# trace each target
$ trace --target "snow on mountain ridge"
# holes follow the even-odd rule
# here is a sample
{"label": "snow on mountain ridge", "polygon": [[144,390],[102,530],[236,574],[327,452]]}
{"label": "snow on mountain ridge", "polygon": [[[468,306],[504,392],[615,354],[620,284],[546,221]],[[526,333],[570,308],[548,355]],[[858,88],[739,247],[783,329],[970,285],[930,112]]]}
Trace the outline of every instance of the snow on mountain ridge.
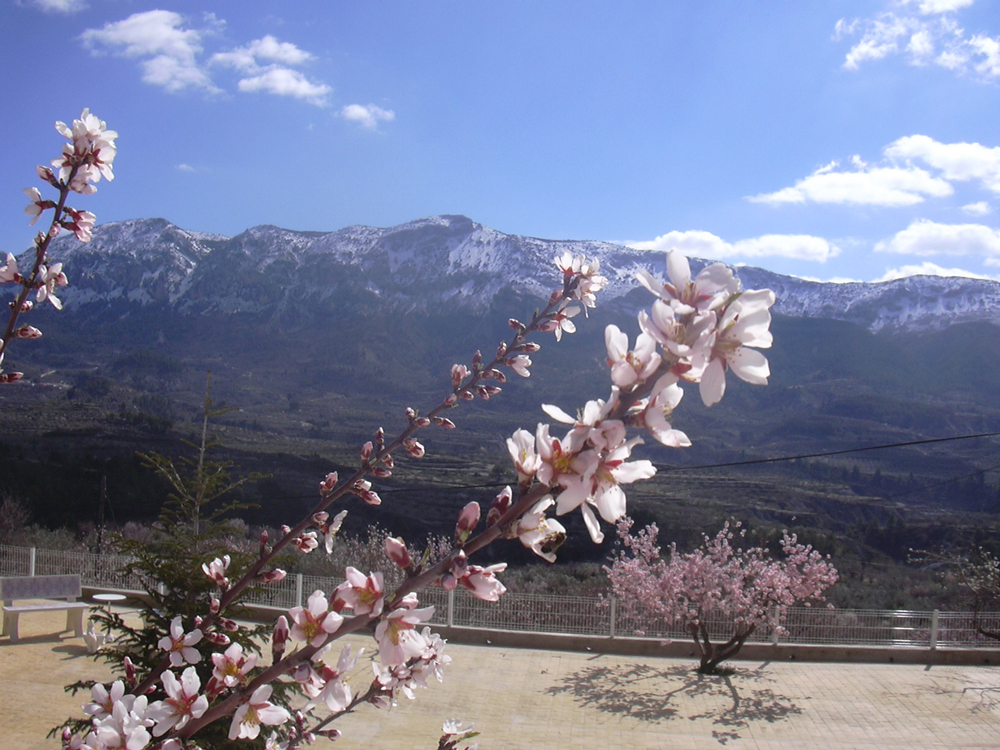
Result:
{"label": "snow on mountain ridge", "polygon": [[[53,243],[53,258],[66,262],[71,284],[62,295],[69,308],[97,303],[165,304],[183,313],[236,313],[275,314],[298,306],[321,305],[332,308],[346,297],[362,295],[403,310],[433,309],[446,305],[477,309],[488,305],[498,293],[509,288],[544,300],[559,281],[551,261],[566,251],[600,259],[602,272],[609,280],[602,304],[631,304],[623,298],[636,288],[635,271],[642,266],[663,278],[663,257],[600,241],[550,240],[505,234],[461,216],[449,215],[420,219],[387,229],[353,225],[334,232],[302,232],[266,225],[251,228],[232,238],[181,229],[160,218],[108,223],[95,228],[92,243],[82,244],[67,236]],[[778,296],[775,312],[791,316],[831,318],[853,322],[872,330],[940,328],[957,322],[986,321],[1000,325],[1000,283],[968,278],[912,277],[887,282],[834,284],[803,280],[748,266],[734,269],[747,288],[772,287]],[[707,261],[692,261],[695,270]]]}

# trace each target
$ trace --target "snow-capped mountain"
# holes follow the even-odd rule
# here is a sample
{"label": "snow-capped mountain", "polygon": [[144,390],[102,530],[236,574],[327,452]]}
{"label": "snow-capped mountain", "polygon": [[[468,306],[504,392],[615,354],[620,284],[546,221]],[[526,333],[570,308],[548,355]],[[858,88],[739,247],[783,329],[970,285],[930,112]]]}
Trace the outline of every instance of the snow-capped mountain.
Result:
{"label": "snow-capped mountain", "polygon": [[[342,302],[370,304],[408,311],[479,310],[504,292],[545,298],[558,281],[551,260],[566,251],[598,258],[611,285],[602,295],[603,305],[631,307],[641,303],[628,294],[635,289],[634,272],[643,266],[662,276],[663,258],[607,242],[548,240],[505,234],[461,216],[436,216],[389,228],[354,226],[330,233],[293,231],[270,226],[254,227],[232,238],[181,229],[162,219],[134,220],[97,226],[89,245],[68,236],[55,241],[51,255],[64,262],[72,284],[61,293],[69,310],[103,302],[103,306],[164,305],[181,314],[244,312],[272,317],[292,310],[333,309]],[[929,330],[961,322],[984,321],[1000,324],[1000,282],[958,278],[914,277],[890,282],[837,284],[807,281],[751,267],[736,268],[746,288],[770,287],[779,297],[774,312],[794,317],[829,318],[852,322],[873,330]]]}

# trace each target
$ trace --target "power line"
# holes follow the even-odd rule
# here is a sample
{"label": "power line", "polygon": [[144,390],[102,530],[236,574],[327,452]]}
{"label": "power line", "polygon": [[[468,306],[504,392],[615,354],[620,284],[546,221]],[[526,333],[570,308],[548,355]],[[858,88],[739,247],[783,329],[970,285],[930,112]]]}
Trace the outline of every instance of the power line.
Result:
{"label": "power line", "polygon": [[[877,450],[914,446],[989,437],[1000,437],[1000,432],[990,432],[941,438],[927,439],[838,450],[758,459],[683,467],[654,464],[660,472],[689,471],[773,463],[803,459],[833,456]],[[459,484],[416,486],[395,488],[383,487],[377,491],[381,494],[391,494],[403,492],[487,489],[502,487],[511,483],[507,481],[481,484]],[[299,496],[283,496],[283,499],[313,499],[315,495],[301,495]],[[954,477],[939,483],[944,484],[966,477]],[[984,469],[967,476],[994,470]],[[929,485],[921,489],[927,489],[940,485]]]}
{"label": "power line", "polygon": [[1000,436],[1000,432],[993,432],[969,435],[911,441],[815,453],[731,462],[685,467],[678,467],[657,465],[660,471],[685,471],[772,463],[785,461],[841,455],[876,450],[972,439],[976,438]]}

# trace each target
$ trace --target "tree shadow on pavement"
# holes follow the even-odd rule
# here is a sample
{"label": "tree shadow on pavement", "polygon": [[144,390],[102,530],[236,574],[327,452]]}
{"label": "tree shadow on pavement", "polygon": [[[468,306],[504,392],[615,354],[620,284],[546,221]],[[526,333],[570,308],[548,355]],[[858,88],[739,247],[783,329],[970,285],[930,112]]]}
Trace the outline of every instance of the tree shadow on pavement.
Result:
{"label": "tree shadow on pavement", "polygon": [[560,679],[561,683],[545,689],[551,695],[572,695],[578,704],[601,711],[653,722],[672,719],[709,720],[719,728],[712,732],[721,745],[740,737],[738,729],[747,727],[751,722],[776,722],[790,715],[803,713],[792,699],[776,692],[765,684],[772,681],[761,668],[729,670],[716,675],[700,675],[692,667],[679,665],[663,669],[641,664],[607,666],[591,665]]}

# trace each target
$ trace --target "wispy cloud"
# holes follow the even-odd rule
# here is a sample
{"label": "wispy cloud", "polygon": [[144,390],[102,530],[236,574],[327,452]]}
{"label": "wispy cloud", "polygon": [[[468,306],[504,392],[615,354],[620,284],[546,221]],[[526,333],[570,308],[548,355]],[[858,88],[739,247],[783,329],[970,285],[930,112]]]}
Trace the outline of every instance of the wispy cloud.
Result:
{"label": "wispy cloud", "polygon": [[1000,193],[1000,147],[987,147],[977,143],[968,143],[964,142],[945,144],[923,135],[914,135],[901,138],[889,145],[884,152],[890,158],[919,160],[940,171],[945,179],[959,181],[968,181],[977,180],[986,188],[996,193]]}
{"label": "wispy cloud", "polygon": [[356,104],[351,104],[344,107],[340,113],[343,118],[349,121],[356,122],[368,129],[373,129],[377,128],[379,122],[388,122],[395,119],[395,111],[383,109],[373,104],[364,105]]}
{"label": "wispy cloud", "polygon": [[956,256],[980,256],[986,258],[986,262],[995,265],[1000,264],[1000,231],[981,224],[943,224],[924,219],[920,219],[910,224],[910,226],[894,235],[891,239],[879,242],[874,247],[875,252],[883,252],[923,256],[951,255]]}
{"label": "wispy cloud", "polygon": [[673,231],[649,241],[628,243],[630,248],[660,252],[678,250],[688,255],[710,259],[782,257],[823,263],[841,251],[825,239],[808,235],[781,235],[773,234],[729,243],[708,231]]}
{"label": "wispy cloud", "polygon": [[929,198],[942,198],[954,194],[953,182],[976,182],[993,193],[1000,193],[1000,147],[989,147],[976,143],[942,143],[924,135],[913,135],[900,138],[882,149],[884,158],[879,164],[868,164],[858,156],[852,156],[849,167],[843,168],[837,160],[817,169],[811,174],[780,190],[747,197],[750,202],[773,204],[802,203],[906,206],[918,204]]}
{"label": "wispy cloud", "polygon": [[203,63],[204,39],[216,35],[226,23],[207,13],[202,27],[193,25],[181,15],[172,11],[155,10],[134,14],[123,20],[107,24],[102,29],[88,29],[81,37],[84,44],[94,54],[110,53],[140,60],[145,82],[173,91],[192,89],[215,93],[224,91],[212,80],[209,70],[212,65],[235,69],[241,76],[235,86],[240,92],[262,92],[299,99],[318,106],[326,106],[332,88],[324,82],[311,80],[296,67],[314,62],[315,56],[292,43],[281,41],[270,34],[228,51],[214,53]]}
{"label": "wispy cloud", "polygon": [[944,268],[931,262],[925,262],[918,265],[906,265],[889,270],[881,277],[874,280],[876,282],[890,281],[919,275],[932,276],[970,278],[996,281],[996,277],[980,274],[963,269],[953,268]]}
{"label": "wispy cloud", "polygon": [[210,63],[234,68],[245,76],[238,81],[237,88],[245,92],[263,92],[300,99],[319,106],[325,106],[332,88],[326,83],[311,81],[301,72],[288,66],[300,66],[311,62],[315,59],[313,55],[289,42],[281,42],[270,34],[247,45],[227,52],[216,53],[210,58]]}
{"label": "wispy cloud", "polygon": [[176,166],[176,169],[179,171],[188,173],[197,171],[194,167],[185,163],[181,163]]}
{"label": "wispy cloud", "polygon": [[123,20],[107,24],[101,29],[88,29],[82,35],[83,44],[94,53],[110,52],[127,57],[140,58],[145,82],[163,87],[169,91],[178,91],[189,88],[200,89],[214,93],[220,92],[196,60],[202,51],[202,38],[212,30],[189,28],[181,14],[170,11],[154,10],[135,14]]}
{"label": "wispy cloud", "polygon": [[77,12],[86,9],[88,6],[84,0],[33,0],[33,5],[46,12],[63,13],[68,14]]}
{"label": "wispy cloud", "polygon": [[953,193],[953,188],[946,180],[933,176],[925,170],[911,166],[872,166],[862,161],[859,156],[853,156],[851,162],[853,169],[845,170],[835,161],[817,169],[811,175],[799,180],[792,186],[773,192],[747,197],[752,202],[773,204],[794,203],[853,204],[891,206],[912,205],[924,201],[926,197],[943,197]]}
{"label": "wispy cloud", "polygon": [[1000,77],[1000,38],[982,32],[969,35],[959,24],[956,17],[957,12],[972,5],[974,0],[904,0],[893,3],[897,10],[888,10],[870,18],[839,20],[835,26],[833,39],[838,41],[850,37],[861,37],[846,54],[843,68],[856,72],[864,63],[904,54],[908,63],[915,66],[935,65],[962,75],[969,75],[984,81],[993,81]]}
{"label": "wispy cloud", "polygon": [[992,207],[985,201],[980,201],[974,203],[968,204],[962,207],[964,213],[974,216],[984,216],[992,213]]}

